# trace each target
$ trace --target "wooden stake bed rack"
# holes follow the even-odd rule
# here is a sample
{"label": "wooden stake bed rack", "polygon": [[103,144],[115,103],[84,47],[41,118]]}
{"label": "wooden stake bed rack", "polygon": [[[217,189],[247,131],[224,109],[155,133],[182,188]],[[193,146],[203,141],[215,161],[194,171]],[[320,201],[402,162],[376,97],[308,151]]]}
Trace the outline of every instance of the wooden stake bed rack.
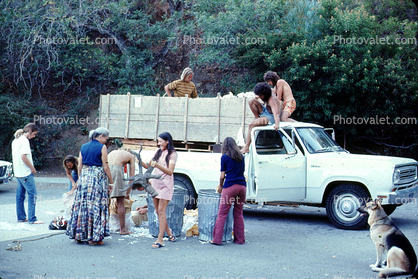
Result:
{"label": "wooden stake bed rack", "polygon": [[249,125],[254,117],[249,107],[247,98],[221,98],[219,93],[216,98],[199,98],[193,99],[182,97],[169,97],[134,95],[129,94],[125,95],[100,95],[100,125],[108,129],[112,138],[121,138],[125,146],[135,146],[141,144],[148,147],[157,148],[156,141],[160,133],[169,132],[172,136],[177,150],[202,151],[210,152],[228,136],[235,138],[241,137],[245,138]]}

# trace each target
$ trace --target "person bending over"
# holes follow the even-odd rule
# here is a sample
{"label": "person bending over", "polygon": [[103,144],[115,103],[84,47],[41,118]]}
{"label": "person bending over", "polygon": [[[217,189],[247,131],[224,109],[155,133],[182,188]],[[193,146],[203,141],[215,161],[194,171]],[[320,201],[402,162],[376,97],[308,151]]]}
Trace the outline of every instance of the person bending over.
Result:
{"label": "person bending over", "polygon": [[[259,126],[264,126],[273,124],[276,132],[279,128],[281,109],[281,101],[273,94],[271,89],[269,85],[265,82],[260,82],[262,83],[257,83],[254,89],[255,99],[249,100],[249,106],[255,117],[255,119],[251,122],[249,126],[248,133],[245,146],[241,149],[241,153],[248,153],[251,142],[251,132],[254,127]],[[261,99],[265,105],[263,105],[256,99]]]}

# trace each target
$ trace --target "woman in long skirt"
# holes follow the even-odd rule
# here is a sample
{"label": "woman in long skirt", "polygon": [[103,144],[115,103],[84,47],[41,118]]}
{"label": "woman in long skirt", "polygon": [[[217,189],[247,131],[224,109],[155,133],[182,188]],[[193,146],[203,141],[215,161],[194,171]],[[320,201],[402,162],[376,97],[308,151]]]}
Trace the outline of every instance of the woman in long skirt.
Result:
{"label": "woman in long skirt", "polygon": [[109,136],[109,131],[101,127],[89,133],[91,141],[83,145],[80,152],[78,170],[80,175],[77,184],[77,188],[69,222],[67,228],[67,235],[78,243],[83,243],[87,240],[90,245],[102,245],[104,237],[109,235],[109,227],[108,218],[109,214],[108,205],[108,195],[112,188],[108,186],[108,178],[111,186],[113,182],[108,164],[106,143]]}

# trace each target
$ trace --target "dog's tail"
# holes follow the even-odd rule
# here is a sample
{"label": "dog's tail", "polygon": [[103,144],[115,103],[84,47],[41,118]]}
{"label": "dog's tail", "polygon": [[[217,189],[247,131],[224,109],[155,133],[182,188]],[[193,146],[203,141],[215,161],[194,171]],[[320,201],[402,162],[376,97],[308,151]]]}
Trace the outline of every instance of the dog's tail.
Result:
{"label": "dog's tail", "polygon": [[406,275],[411,273],[405,272],[406,271],[401,268],[395,267],[387,267],[385,268],[379,272],[379,278],[386,278],[395,276],[400,275]]}
{"label": "dog's tail", "polygon": [[417,268],[412,276],[407,278],[408,279],[418,279],[418,268]]}

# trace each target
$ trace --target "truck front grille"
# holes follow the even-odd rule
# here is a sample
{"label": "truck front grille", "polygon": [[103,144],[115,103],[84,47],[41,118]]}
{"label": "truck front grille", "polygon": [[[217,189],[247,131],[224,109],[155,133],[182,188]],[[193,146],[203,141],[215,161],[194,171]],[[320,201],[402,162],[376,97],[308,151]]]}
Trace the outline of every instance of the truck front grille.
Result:
{"label": "truck front grille", "polygon": [[414,186],[416,181],[417,181],[417,166],[415,165],[412,165],[408,166],[403,166],[398,168],[398,169],[400,173],[400,178],[398,182],[394,185],[396,190],[399,190],[408,188]]}
{"label": "truck front grille", "polygon": [[2,177],[6,175],[7,166],[0,166],[0,177]]}

